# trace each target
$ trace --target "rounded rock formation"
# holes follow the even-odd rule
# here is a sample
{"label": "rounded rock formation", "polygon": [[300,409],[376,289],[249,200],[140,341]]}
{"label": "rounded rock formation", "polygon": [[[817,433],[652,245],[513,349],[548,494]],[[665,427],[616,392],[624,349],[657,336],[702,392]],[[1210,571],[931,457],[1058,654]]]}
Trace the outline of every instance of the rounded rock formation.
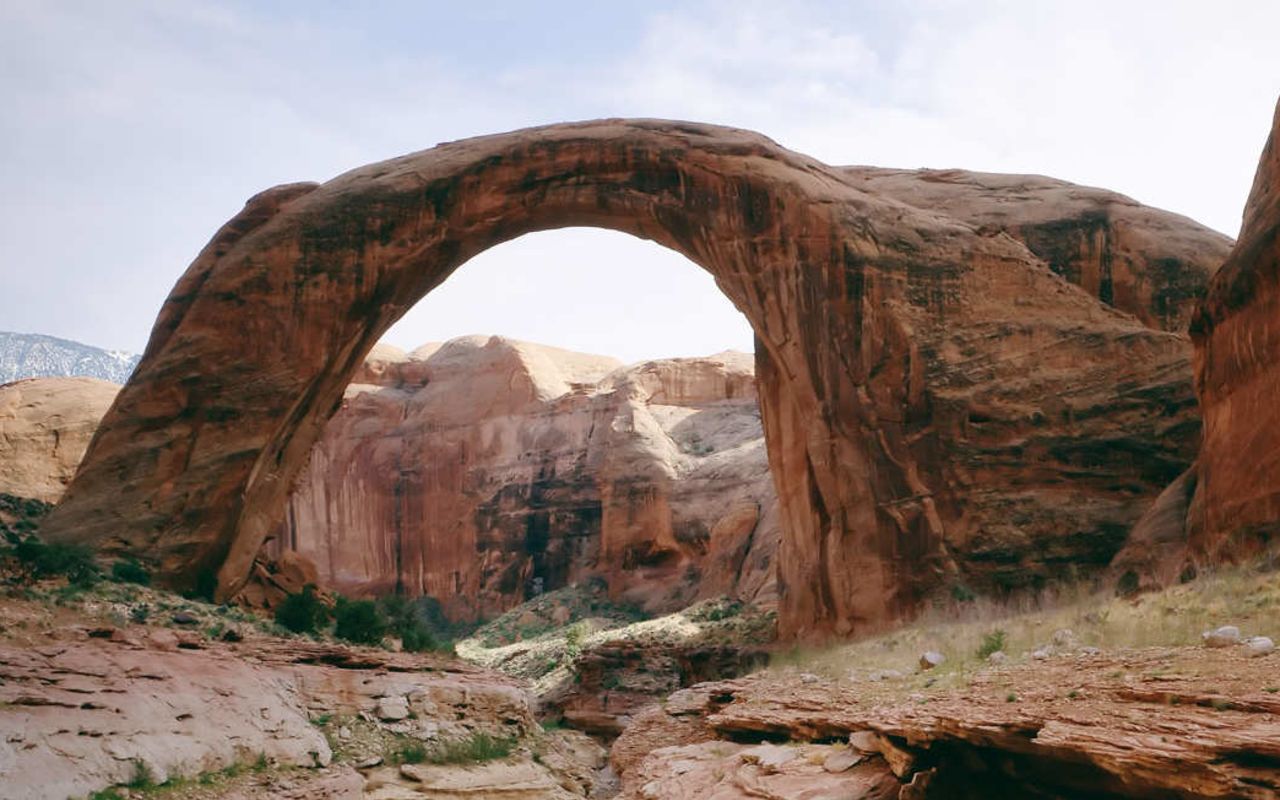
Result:
{"label": "rounded rock formation", "polygon": [[852,176],[745,131],[679,122],[613,120],[551,126],[451,143],[353,171],[326,183],[286,185],[260,194],[214,236],[166,300],[142,361],[99,431],[67,496],[44,526],[51,538],[86,541],[146,558],[175,586],[217,586],[218,597],[229,597],[242,585],[264,540],[280,522],[291,487],[369,349],[405,311],[469,258],[489,247],[532,231],[573,225],[605,227],[652,239],[705,267],[755,329],[761,415],[784,523],[778,562],[781,630],[791,636],[842,634],[884,626],[957,578],[956,550],[986,552],[983,563],[1000,565],[1005,553],[1090,550],[1105,563],[1131,521],[1134,498],[1153,494],[1186,467],[1194,431],[1184,337],[1151,328],[1064,279],[1016,238],[867,190]]}
{"label": "rounded rock formation", "polygon": [[0,493],[50,503],[57,502],[71,481],[95,431],[120,389],[118,385],[94,378],[72,377],[68,378],[33,378],[0,385]]}

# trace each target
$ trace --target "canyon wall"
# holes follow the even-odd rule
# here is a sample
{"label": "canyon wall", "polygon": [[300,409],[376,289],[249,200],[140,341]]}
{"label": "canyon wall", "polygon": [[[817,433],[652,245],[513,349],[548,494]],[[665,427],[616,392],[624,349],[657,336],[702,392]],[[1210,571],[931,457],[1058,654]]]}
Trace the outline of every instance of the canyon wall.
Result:
{"label": "canyon wall", "polygon": [[1189,502],[1188,535],[1193,559],[1214,561],[1247,556],[1272,543],[1280,532],[1280,108],[1265,147],[1244,213],[1240,237],[1197,311],[1190,328],[1195,346],[1195,380],[1204,419],[1204,439],[1197,466],[1194,491]]}
{"label": "canyon wall", "polygon": [[[995,582],[1034,584],[1082,563],[1105,563],[1139,510],[1191,461],[1197,433],[1185,336],[1167,331],[1183,311],[1161,311],[1159,269],[1118,270],[1110,244],[1111,282],[1092,278],[1091,258],[1052,265],[1038,255],[1033,237],[968,219],[962,210],[912,205],[850,173],[792,152],[753,132],[680,122],[612,120],[551,126],[456,142],[352,171],[325,184],[292,184],[261,193],[221,229],[184,275],[163,307],[144,357],[99,431],[68,494],[46,523],[46,534],[144,558],[178,588],[214,584],[221,599],[242,587],[264,542],[281,524],[291,489],[372,345],[408,308],[475,253],[530,231],[575,225],[606,227],[655,240],[706,268],[754,327],[762,420],[783,526],[777,559],[783,636],[844,635],[884,627],[972,572]],[[1011,208],[1027,199],[1013,181],[998,193]],[[1170,291],[1165,302],[1181,307],[1183,293]]]}
{"label": "canyon wall", "polygon": [[705,597],[726,593],[761,602],[774,599],[773,558],[780,532],[755,393],[751,356],[732,352],[706,358],[653,361],[627,367],[612,359],[494,337],[476,336],[403,353],[382,344],[375,348],[328,425],[288,503],[286,518],[267,552],[296,551],[317,565],[321,582],[351,596],[399,591],[436,597],[449,617],[468,620],[491,617],[540,592],[595,577],[606,579],[614,596],[652,611],[675,610]]}
{"label": "canyon wall", "polygon": [[1280,350],[1280,192],[1280,106],[1245,206],[1240,236],[1191,317],[1190,332],[1194,347],[1194,380],[1203,419],[1203,440],[1195,464],[1168,486],[1135,527],[1112,567],[1113,576],[1123,590],[1160,587],[1196,574],[1203,566],[1250,559],[1275,546],[1280,529]]}

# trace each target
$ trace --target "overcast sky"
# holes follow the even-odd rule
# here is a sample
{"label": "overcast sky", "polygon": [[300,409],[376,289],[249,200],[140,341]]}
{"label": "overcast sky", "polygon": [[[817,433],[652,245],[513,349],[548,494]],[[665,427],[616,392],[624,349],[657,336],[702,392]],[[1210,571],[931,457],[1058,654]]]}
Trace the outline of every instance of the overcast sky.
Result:
{"label": "overcast sky", "polygon": [[[52,334],[110,348],[141,351],[163,297],[215,229],[259,189],[288,181],[326,179],[355,166],[459,138],[552,122],[612,116],[684,118],[751,128],[829,163],[1035,172],[1117,190],[1234,235],[1280,87],[1280,2],[901,1],[865,2],[484,2],[269,2],[0,0],[0,329]],[[611,232],[577,229],[528,236],[481,254],[415,308],[388,336],[403,347],[470,333],[496,333],[630,359],[751,349],[748,326],[700,269],[658,246]]]}

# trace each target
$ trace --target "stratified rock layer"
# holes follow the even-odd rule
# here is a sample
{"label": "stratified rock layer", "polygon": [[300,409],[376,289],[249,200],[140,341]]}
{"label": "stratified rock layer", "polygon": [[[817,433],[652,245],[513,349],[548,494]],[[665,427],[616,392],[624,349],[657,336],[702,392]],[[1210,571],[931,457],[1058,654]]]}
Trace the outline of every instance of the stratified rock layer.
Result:
{"label": "stratified rock layer", "polygon": [[1042,176],[973,172],[965,170],[897,170],[858,166],[845,168],[845,173],[866,190],[885,194],[916,207],[934,210],[969,223],[981,231],[1006,233],[1022,242],[1053,271],[1114,307],[1132,314],[1149,326],[1183,334],[1209,279],[1221,265],[1232,240],[1185,217],[1143,205],[1123,195]]}
{"label": "stratified rock layer", "polygon": [[[613,746],[611,759],[628,799],[797,797],[885,797],[903,800],[1010,797],[1073,798],[1274,798],[1280,790],[1280,702],[1274,694],[1275,656],[1250,658],[1243,652],[1194,648],[1149,648],[1138,651],[1057,656],[1044,661],[988,669],[968,677],[963,687],[879,702],[867,684],[836,683],[813,676],[763,675],[691,687],[642,713]],[[730,743],[764,741],[791,742],[774,750],[741,748]]]}
{"label": "stratified rock layer", "polygon": [[654,611],[675,610],[703,597],[729,593],[753,600],[773,600],[773,563],[780,531],[756,400],[751,356],[742,354],[648,362],[624,369],[618,361],[495,337],[476,336],[420,348],[410,356],[383,345],[377,346],[324,432],[289,502],[285,523],[271,550],[293,550],[316,564],[321,582],[351,596],[400,592],[435,596],[453,620],[495,616],[535,594],[596,577],[605,578],[614,596]]}
{"label": "stratified rock layer", "polygon": [[47,502],[56,502],[69,484],[96,428],[121,387],[95,378],[76,377],[72,378],[36,378],[0,385],[0,493]]}
{"label": "stratified rock layer", "polygon": [[285,509],[288,493],[368,350],[400,315],[475,253],[530,231],[574,225],[607,227],[658,241],[705,267],[755,328],[762,418],[782,514],[779,572],[782,635],[841,634],[880,626],[917,607],[923,595],[958,578],[957,551],[1023,581],[1022,552],[1110,557],[1139,505],[1185,468],[1195,439],[1184,338],[1149,327],[1064,279],[1014,237],[868,191],[855,176],[786,150],[758,134],[713,126],[657,121],[604,121],[552,126],[462,141],[355,170],[326,183],[285,185],[258,195],[216,234],[166,300],[143,360],[100,430],[71,489],[44,528],[52,538],[87,541],[147,558],[176,586],[195,586],[217,572],[220,598],[234,595]]}
{"label": "stratified rock layer", "polygon": [[1239,241],[1211,284],[1190,328],[1195,345],[1195,380],[1204,419],[1203,444],[1198,459],[1195,487],[1186,517],[1191,559],[1215,561],[1246,556],[1267,545],[1280,531],[1280,266],[1280,110],[1266,145],[1245,211]]}

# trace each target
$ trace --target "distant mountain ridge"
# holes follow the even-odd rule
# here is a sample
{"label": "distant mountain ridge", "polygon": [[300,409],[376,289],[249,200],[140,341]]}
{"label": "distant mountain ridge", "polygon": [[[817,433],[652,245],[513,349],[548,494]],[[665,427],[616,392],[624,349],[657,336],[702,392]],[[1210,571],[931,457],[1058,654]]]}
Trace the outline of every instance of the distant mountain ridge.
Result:
{"label": "distant mountain ridge", "polygon": [[140,355],[117,351],[110,351],[73,341],[40,334],[0,332],[0,384],[33,377],[92,377],[120,384],[126,382],[140,359]]}

